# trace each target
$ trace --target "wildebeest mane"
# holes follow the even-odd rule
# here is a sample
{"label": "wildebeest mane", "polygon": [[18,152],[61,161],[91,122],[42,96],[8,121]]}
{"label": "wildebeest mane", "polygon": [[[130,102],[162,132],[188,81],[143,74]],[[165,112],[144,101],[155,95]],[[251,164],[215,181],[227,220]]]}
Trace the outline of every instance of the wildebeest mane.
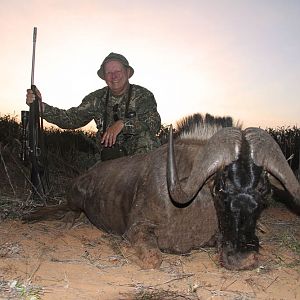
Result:
{"label": "wildebeest mane", "polygon": [[215,133],[219,130],[224,127],[230,127],[234,126],[232,117],[228,116],[222,117],[216,117],[211,115],[207,113],[207,114],[203,115],[199,113],[195,113],[195,114],[187,116],[176,122],[176,128],[175,137],[182,139],[188,139],[207,140]]}

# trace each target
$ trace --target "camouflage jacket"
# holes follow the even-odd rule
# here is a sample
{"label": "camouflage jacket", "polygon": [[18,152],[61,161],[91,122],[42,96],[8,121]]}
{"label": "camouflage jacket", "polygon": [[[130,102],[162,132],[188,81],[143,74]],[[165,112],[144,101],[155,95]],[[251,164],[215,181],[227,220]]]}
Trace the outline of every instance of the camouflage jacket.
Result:
{"label": "camouflage jacket", "polygon": [[95,121],[98,130],[97,135],[98,146],[101,150],[100,137],[103,132],[103,128],[105,117],[105,111],[107,112],[106,123],[106,129],[114,122],[114,116],[123,120],[125,125],[121,133],[118,135],[116,144],[125,147],[127,154],[130,155],[137,153],[145,153],[160,145],[160,141],[156,135],[160,129],[161,125],[161,119],[157,109],[156,101],[153,94],[147,89],[137,85],[131,84],[131,92],[127,115],[125,115],[128,92],[120,96],[113,96],[109,91],[108,86],[95,91],[86,96],[78,107],[73,107],[67,110],[56,108],[45,103],[45,108],[43,116],[45,120],[58,126],[63,129],[74,129],[82,127],[88,124],[91,120]]}

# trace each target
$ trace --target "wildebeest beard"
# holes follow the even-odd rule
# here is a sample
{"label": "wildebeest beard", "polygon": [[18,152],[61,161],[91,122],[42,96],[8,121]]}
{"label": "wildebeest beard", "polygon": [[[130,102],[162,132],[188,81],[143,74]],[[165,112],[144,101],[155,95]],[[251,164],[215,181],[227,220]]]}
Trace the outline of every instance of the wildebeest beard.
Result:
{"label": "wildebeest beard", "polygon": [[255,233],[257,221],[262,211],[267,205],[267,197],[271,192],[270,185],[267,176],[262,167],[256,166],[250,157],[249,146],[245,139],[242,144],[241,152],[239,158],[221,171],[216,174],[213,192],[214,196],[214,202],[218,218],[220,234],[219,241],[219,245],[221,253],[221,263],[229,269],[234,269],[236,264],[241,269],[246,269],[256,261],[256,254],[259,249],[259,241]]}

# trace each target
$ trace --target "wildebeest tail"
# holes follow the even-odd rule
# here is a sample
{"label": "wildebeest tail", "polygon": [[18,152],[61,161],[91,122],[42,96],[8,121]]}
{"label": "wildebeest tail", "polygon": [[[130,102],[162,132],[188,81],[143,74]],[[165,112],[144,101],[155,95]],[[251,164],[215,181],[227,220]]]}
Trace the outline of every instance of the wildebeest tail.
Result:
{"label": "wildebeest tail", "polygon": [[71,210],[67,203],[63,204],[56,205],[43,207],[31,212],[30,212],[22,217],[22,221],[25,222],[32,223],[44,220],[50,220],[50,221],[63,219],[67,213]]}

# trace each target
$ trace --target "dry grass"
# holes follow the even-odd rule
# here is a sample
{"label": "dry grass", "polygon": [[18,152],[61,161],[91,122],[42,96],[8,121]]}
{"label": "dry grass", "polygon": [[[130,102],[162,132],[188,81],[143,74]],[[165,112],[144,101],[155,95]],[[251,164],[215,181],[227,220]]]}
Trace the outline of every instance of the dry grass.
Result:
{"label": "dry grass", "polygon": [[31,284],[30,280],[26,281],[23,281],[18,279],[7,281],[2,279],[2,281],[0,278],[0,297],[4,299],[14,299],[35,300],[39,300],[44,293],[45,292],[42,287],[36,286]]}

